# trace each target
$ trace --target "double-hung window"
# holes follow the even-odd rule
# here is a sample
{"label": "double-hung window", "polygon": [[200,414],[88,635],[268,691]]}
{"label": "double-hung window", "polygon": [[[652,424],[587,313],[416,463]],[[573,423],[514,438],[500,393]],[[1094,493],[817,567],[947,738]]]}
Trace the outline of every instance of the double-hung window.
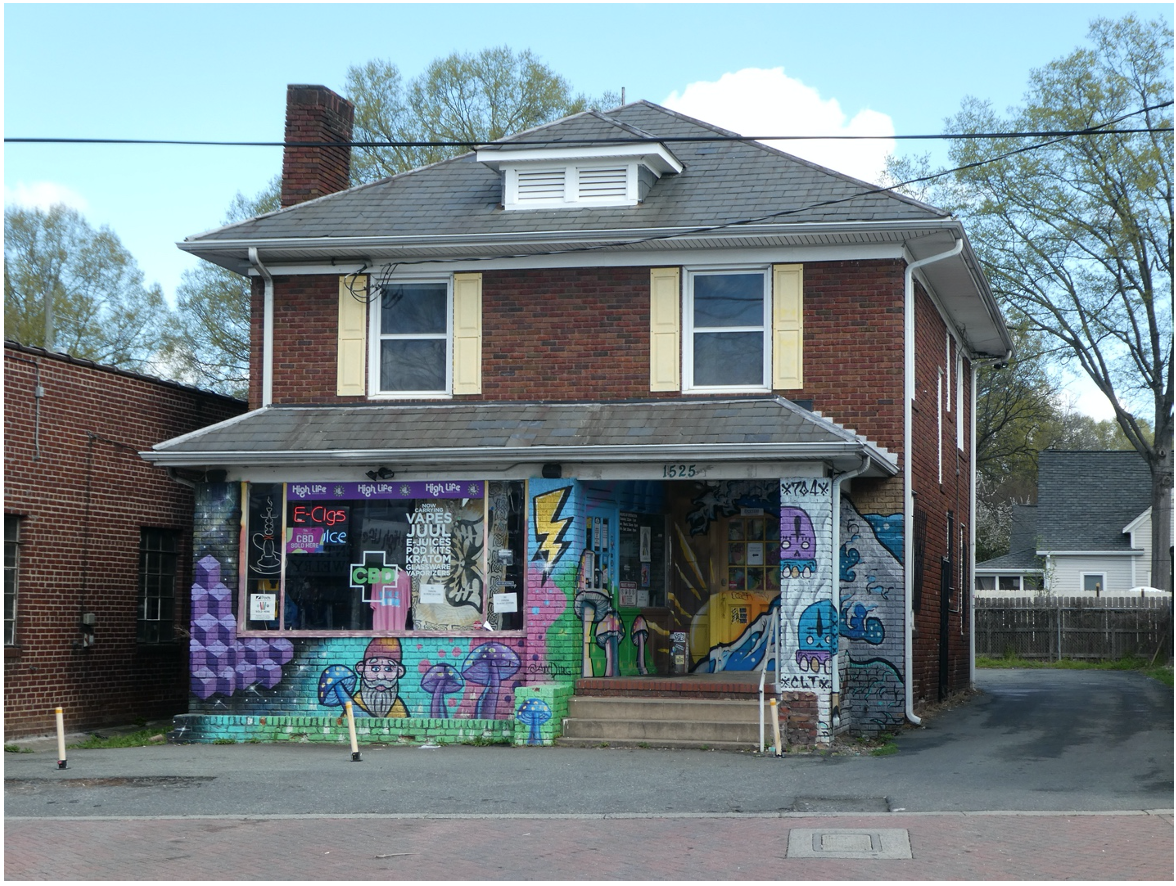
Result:
{"label": "double-hung window", "polygon": [[686,390],[737,391],[771,390],[771,303],[768,269],[706,270],[690,271],[687,275],[684,348],[684,386]]}
{"label": "double-hung window", "polygon": [[397,282],[383,286],[372,313],[374,328],[372,337],[372,365],[377,394],[391,396],[446,396],[452,391],[452,291],[450,279],[446,278]]}

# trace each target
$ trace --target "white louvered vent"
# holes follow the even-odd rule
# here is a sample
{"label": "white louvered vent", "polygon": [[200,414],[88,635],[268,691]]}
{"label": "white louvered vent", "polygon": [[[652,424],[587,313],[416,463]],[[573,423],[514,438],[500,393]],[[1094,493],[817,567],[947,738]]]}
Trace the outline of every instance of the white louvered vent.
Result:
{"label": "white louvered vent", "polygon": [[592,167],[578,169],[578,200],[623,200],[627,195],[628,168],[624,166]]}
{"label": "white louvered vent", "polygon": [[559,201],[563,199],[565,186],[565,168],[518,170],[517,189],[517,198],[519,202],[530,201]]}

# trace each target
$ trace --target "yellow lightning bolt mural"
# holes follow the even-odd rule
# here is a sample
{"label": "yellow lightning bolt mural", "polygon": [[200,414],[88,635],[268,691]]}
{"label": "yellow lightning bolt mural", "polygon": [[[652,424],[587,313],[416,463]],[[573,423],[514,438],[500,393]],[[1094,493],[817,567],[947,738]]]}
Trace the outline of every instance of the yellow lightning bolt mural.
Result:
{"label": "yellow lightning bolt mural", "polygon": [[562,518],[562,512],[570,495],[571,487],[562,487],[535,496],[533,501],[534,527],[538,544],[533,560],[543,560],[543,580],[545,581],[570,544],[565,538],[572,521],[572,517]]}

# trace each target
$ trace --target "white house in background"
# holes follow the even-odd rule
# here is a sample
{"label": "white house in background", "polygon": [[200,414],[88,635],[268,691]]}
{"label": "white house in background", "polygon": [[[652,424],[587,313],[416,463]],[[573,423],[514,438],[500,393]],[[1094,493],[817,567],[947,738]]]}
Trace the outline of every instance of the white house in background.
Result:
{"label": "white house in background", "polygon": [[1144,461],[1133,451],[1046,451],[1038,455],[1038,505],[1014,507],[1009,554],[976,565],[977,596],[1021,596],[1043,592],[1056,596],[1115,597],[1150,593],[1151,541],[1150,473]]}

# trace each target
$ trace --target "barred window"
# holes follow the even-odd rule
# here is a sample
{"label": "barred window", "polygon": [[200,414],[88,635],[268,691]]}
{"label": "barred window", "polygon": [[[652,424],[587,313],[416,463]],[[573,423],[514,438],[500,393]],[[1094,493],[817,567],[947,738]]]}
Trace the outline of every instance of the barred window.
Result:
{"label": "barred window", "polygon": [[15,632],[19,578],[20,528],[22,517],[5,515],[4,594],[4,645],[15,645]]}
{"label": "barred window", "polygon": [[149,528],[142,528],[140,542],[138,615],[137,638],[140,643],[155,643],[168,642],[174,639],[174,622],[178,553],[178,533],[172,530]]}

